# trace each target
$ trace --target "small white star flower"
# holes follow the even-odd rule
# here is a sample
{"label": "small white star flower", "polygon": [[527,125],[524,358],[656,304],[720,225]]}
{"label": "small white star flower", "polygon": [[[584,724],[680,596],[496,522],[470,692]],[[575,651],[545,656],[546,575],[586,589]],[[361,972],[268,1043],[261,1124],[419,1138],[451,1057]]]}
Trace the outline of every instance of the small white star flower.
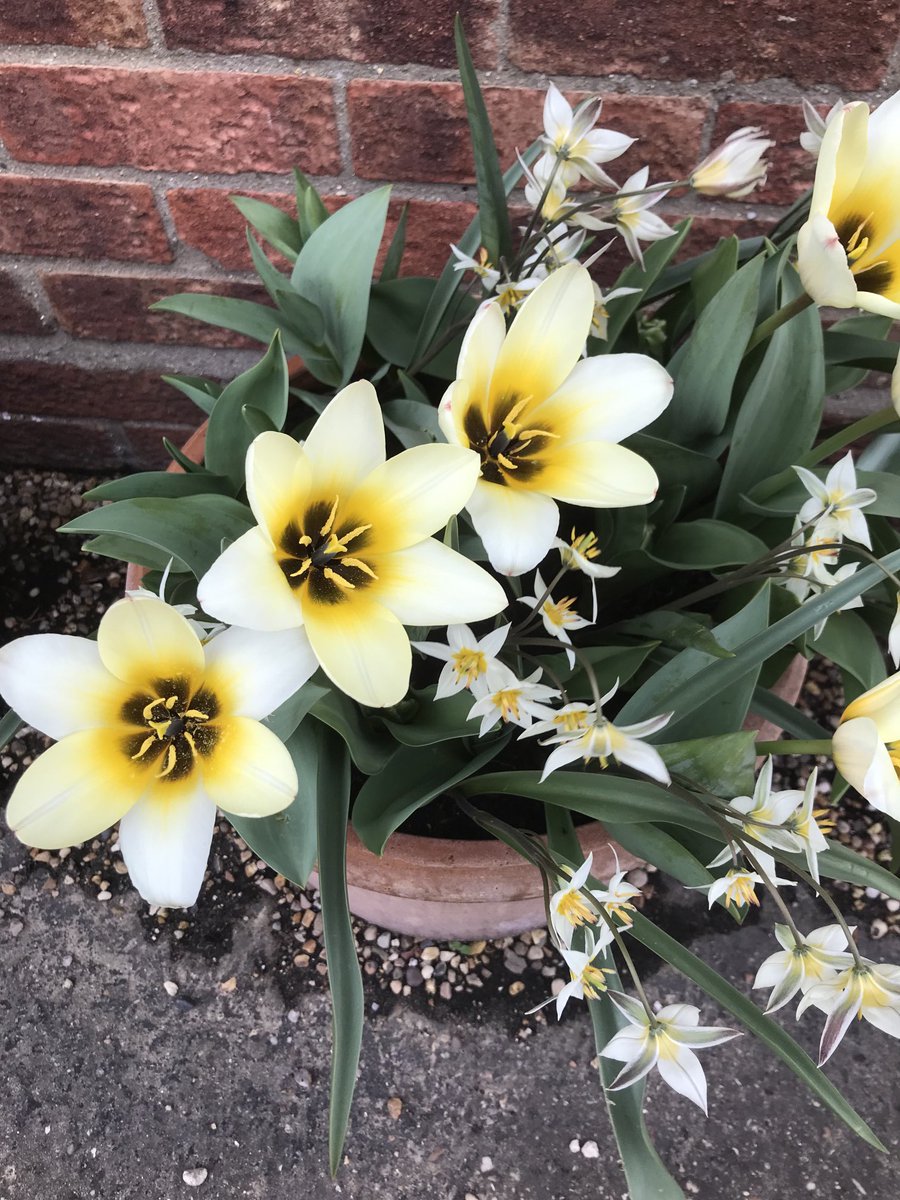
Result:
{"label": "small white star flower", "polygon": [[610,990],[608,996],[630,1024],[619,1031],[600,1052],[601,1056],[624,1062],[625,1066],[607,1090],[620,1090],[636,1083],[656,1067],[664,1081],[677,1092],[686,1097],[707,1113],[707,1089],[705,1075],[694,1051],[723,1043],[739,1035],[739,1031],[720,1027],[703,1027],[699,1025],[700,1009],[688,1004],[667,1005],[651,1017],[637,1001],[623,993]]}
{"label": "small white star flower", "polygon": [[[571,644],[569,630],[577,630],[592,624],[587,619],[582,617],[574,609],[575,597],[566,597],[559,601],[554,601],[551,595],[547,595],[540,606],[540,614],[545,630],[553,637],[557,638],[567,646]],[[534,608],[547,590],[540,571],[536,571],[534,585],[536,593],[532,596],[521,596],[518,601]],[[566,652],[570,667],[574,667],[575,654],[568,648]]]}
{"label": "small white star flower", "polygon": [[649,210],[663,199],[667,192],[659,191],[636,195],[628,193],[643,192],[647,187],[650,168],[644,167],[627,179],[613,205],[611,219],[589,213],[575,213],[571,219],[589,229],[598,230],[615,228],[622,237],[632,257],[643,269],[644,263],[640,242],[661,240],[674,234],[675,230],[660,217]]}
{"label": "small white star flower", "polygon": [[482,247],[477,258],[467,255],[455,245],[451,244],[450,249],[457,261],[453,269],[460,272],[468,270],[473,272],[479,277],[486,292],[493,292],[500,279],[500,272],[489,262],[487,249]]}
{"label": "small white star flower", "polygon": [[566,542],[556,536],[551,545],[559,551],[562,564],[572,570],[577,570],[591,579],[592,601],[593,599],[591,624],[596,621],[597,613],[596,579],[609,578],[617,574],[621,568],[617,567],[607,567],[593,561],[600,553],[596,535],[592,532],[577,534],[573,527],[570,541]]}
{"label": "small white star flower", "polygon": [[593,280],[594,298],[594,307],[591,324],[591,336],[606,341],[608,330],[609,313],[607,306],[611,300],[637,292],[641,289],[626,287],[615,288],[604,294],[597,283]]}
{"label": "small white star flower", "polygon": [[844,107],[842,99],[837,100],[825,118],[821,117],[815,107],[804,97],[802,101],[802,105],[806,129],[799,137],[800,146],[814,158],[818,158],[823,136],[829,124],[835,116]]}
{"label": "small white star flower", "polygon": [[[701,890],[707,891],[709,905],[710,909],[718,899],[723,898],[727,904],[733,904],[739,907],[746,905],[760,906],[755,889],[757,884],[762,885],[767,881],[757,872],[733,868],[723,876],[717,879],[711,885],[702,885]],[[795,886],[794,881],[781,879],[767,873],[769,883],[776,885],[784,885]]]}
{"label": "small white star flower", "polygon": [[525,178],[525,196],[527,204],[536,209],[540,203],[540,216],[543,220],[552,221],[564,220],[571,207],[567,199],[567,191],[562,164],[557,169],[555,154],[544,153],[530,169],[520,158]]}
{"label": "small white star flower", "polygon": [[787,925],[776,924],[774,928],[775,937],[782,948],[765,959],[759,967],[752,988],[772,988],[765,1012],[775,1012],[786,1004],[801,990],[804,994],[814,985],[831,980],[852,961],[847,953],[847,937],[840,925],[833,924],[817,929],[798,939]]}
{"label": "small white star flower", "polygon": [[888,648],[889,654],[896,668],[900,667],[900,594],[898,594],[896,611],[890,628],[888,640]]}
{"label": "small white star flower", "polygon": [[519,680],[513,671],[501,663],[496,662],[489,667],[485,679],[485,693],[473,706],[469,712],[468,719],[482,718],[478,736],[483,736],[501,720],[527,729],[536,717],[545,718],[551,713],[546,703],[559,696],[558,690],[538,682],[542,673],[540,667],[524,680]]}
{"label": "small white star flower", "polygon": [[824,482],[806,467],[796,466],[792,467],[811,496],[804,504],[799,511],[799,520],[804,524],[819,518],[827,519],[829,529],[833,529],[846,537],[871,549],[871,541],[865,518],[860,510],[877,500],[876,492],[870,488],[858,488],[852,455],[850,451],[830,469]]}
{"label": "small white star flower", "polygon": [[439,700],[467,689],[476,694],[483,694],[488,668],[497,661],[497,657],[505,642],[510,627],[508,623],[492,631],[480,639],[476,638],[469,626],[462,624],[449,626],[447,630],[448,644],[429,642],[412,642],[413,646],[426,655],[443,660],[446,664],[440,674],[434,698]]}
{"label": "small white star flower", "polygon": [[893,1037],[900,1038],[900,967],[887,964],[877,964],[863,959],[863,966],[853,964],[836,976],[810,987],[803,997],[798,1007],[798,1018],[812,1005],[828,1014],[820,1043],[819,1067],[829,1059],[856,1017],[863,1019]]}
{"label": "small white star flower", "polygon": [[635,139],[612,130],[593,128],[601,112],[602,101],[598,98],[590,98],[583,102],[574,113],[571,106],[555,85],[551,82],[545,99],[543,116],[545,133],[542,139],[548,154],[561,159],[559,170],[564,185],[571,187],[582,177],[596,184],[615,187],[614,183],[599,165],[617,158],[631,146]]}
{"label": "small white star flower", "polygon": [[[609,988],[605,976],[614,974],[614,967],[603,968],[596,965],[594,960],[600,955],[605,954],[611,935],[596,941],[591,930],[586,930],[585,951],[576,950],[563,946],[560,951],[570,973],[570,982],[566,984],[555,998],[557,1015],[559,1020],[569,1000],[573,998],[580,999],[596,999]],[[527,1016],[553,1002],[555,997],[551,997],[529,1011]]]}

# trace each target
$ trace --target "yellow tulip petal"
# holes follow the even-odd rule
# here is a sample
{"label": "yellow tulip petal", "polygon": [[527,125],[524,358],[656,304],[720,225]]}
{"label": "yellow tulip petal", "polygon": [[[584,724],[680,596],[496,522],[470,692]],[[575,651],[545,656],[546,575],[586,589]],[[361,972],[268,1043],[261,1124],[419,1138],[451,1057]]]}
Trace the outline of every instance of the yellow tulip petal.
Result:
{"label": "yellow tulip petal", "polygon": [[303,628],[269,632],[232,627],[216,635],[206,646],[206,671],[204,684],[218,699],[220,711],[261,721],[289,698],[312,676],[318,665]]}
{"label": "yellow tulip petal", "polygon": [[373,526],[364,546],[369,555],[400,549],[420,541],[446,525],[447,521],[464,507],[474,489],[480,469],[480,459],[474,451],[447,444],[431,444],[408,449],[379,466],[352,496],[352,505]]}
{"label": "yellow tulip petal", "polygon": [[258,524],[265,529],[276,546],[289,521],[305,509],[309,494],[310,468],[303,449],[294,439],[282,433],[272,431],[261,434],[249,446],[246,461],[246,485],[249,504]]}
{"label": "yellow tulip petal", "polygon": [[387,556],[376,564],[379,576],[376,592],[378,601],[393,613],[404,625],[423,626],[459,624],[488,618],[503,610],[509,602],[502,586],[482,568],[434,539],[430,538],[403,551]]}
{"label": "yellow tulip petal", "polygon": [[214,752],[203,766],[203,787],[212,801],[226,812],[241,816],[261,817],[271,815],[284,809],[295,799],[298,786],[297,774],[290,754],[277,736],[258,721],[237,716],[222,723],[220,736]]}
{"label": "yellow tulip petal", "polygon": [[847,261],[846,252],[831,221],[823,215],[817,213],[801,227],[798,236],[798,269],[804,288],[818,305],[829,305],[841,308],[857,306],[857,286]]}
{"label": "yellow tulip petal", "polygon": [[85,638],[52,634],[40,634],[20,638],[0,648],[0,694],[23,721],[57,740],[79,730],[102,725],[114,720],[117,698],[121,698],[122,686],[102,664],[96,643]]}
{"label": "yellow tulip petal", "polygon": [[845,106],[829,124],[824,135],[818,159],[810,212],[814,214],[821,212],[830,214],[843,203],[858,184],[866,166],[868,143],[869,109],[865,103],[855,102]]}
{"label": "yellow tulip petal", "polygon": [[341,690],[361,703],[375,707],[389,706],[400,701],[408,690],[412,657],[408,636],[399,620],[385,608],[368,597],[361,590],[334,604],[305,604],[305,625],[312,647],[323,670]]}
{"label": "yellow tulip petal", "polygon": [[457,379],[463,381],[468,389],[469,402],[479,408],[487,419],[492,376],[506,336],[506,325],[500,305],[494,302],[485,305],[473,318],[463,340],[457,366]]}
{"label": "yellow tulip petal", "polygon": [[649,356],[637,354],[612,354],[593,357],[579,361],[559,389],[528,415],[529,423],[548,429],[569,440],[618,442],[650,424],[667,408],[673,393],[673,380],[662,366]]}
{"label": "yellow tulip petal", "polygon": [[[894,320],[900,320],[900,271],[894,277],[897,282],[891,288],[890,295],[885,295],[859,290],[856,296],[856,306],[868,312],[889,317]],[[892,297],[896,295],[896,299]]]}
{"label": "yellow tulip petal", "polygon": [[871,719],[876,725],[880,739],[885,742],[900,741],[900,671],[858,697],[847,706],[842,717],[843,723],[862,716]]}
{"label": "yellow tulip petal", "polygon": [[203,649],[197,634],[185,618],[172,607],[152,596],[125,597],[112,605],[102,618],[98,630],[97,643],[100,657],[107,670],[123,681],[144,685],[151,679],[173,678],[179,676],[194,677],[202,673],[204,662]]}
{"label": "yellow tulip petal", "polygon": [[483,543],[492,567],[502,574],[516,576],[534,568],[548,553],[559,524],[559,510],[550,495],[479,480],[466,508]]}
{"label": "yellow tulip petal", "polygon": [[441,430],[449,443],[468,447],[469,440],[465,430],[465,417],[469,402],[470,389],[463,380],[458,379],[449,385],[439,405],[438,420]]}
{"label": "yellow tulip petal", "polygon": [[318,417],[303,446],[314,477],[317,496],[344,496],[385,460],[385,436],[383,420],[375,389],[366,379],[351,384],[337,393]]}
{"label": "yellow tulip petal", "polygon": [[214,563],[198,584],[198,600],[204,611],[217,620],[251,629],[271,631],[298,627],[303,623],[300,605],[277,561],[269,538],[261,528],[255,527],[233,542]]}
{"label": "yellow tulip petal", "polygon": [[832,747],[835,764],[851,785],[875,807],[896,819],[900,819],[900,781],[893,763],[875,722],[865,717],[860,717],[842,723],[834,733]]}
{"label": "yellow tulip petal", "polygon": [[104,730],[92,729],[71,734],[48,749],[25,772],[14,790],[7,809],[7,820],[11,828],[25,845],[48,849],[56,849],[88,841],[113,825],[141,796],[147,788],[148,775],[122,755],[115,742],[115,736]]}
{"label": "yellow tulip petal", "polygon": [[648,462],[626,447],[604,442],[579,442],[553,447],[552,457],[548,455],[547,464],[536,482],[543,490],[561,501],[595,507],[625,507],[647,503],[654,497],[658,488],[658,477]]}
{"label": "yellow tulip petal", "polygon": [[127,812],[120,824],[119,843],[132,883],[147,903],[168,907],[188,907],[196,901],[205,874],[216,816],[216,805],[200,788],[174,794],[165,787],[159,787]]}
{"label": "yellow tulip petal", "polygon": [[517,313],[497,358],[491,385],[491,409],[507,403],[510,397],[530,398],[539,403],[559,388],[579,359],[590,328],[594,304],[593,288],[589,274],[580,264],[570,263],[554,272],[531,293]]}

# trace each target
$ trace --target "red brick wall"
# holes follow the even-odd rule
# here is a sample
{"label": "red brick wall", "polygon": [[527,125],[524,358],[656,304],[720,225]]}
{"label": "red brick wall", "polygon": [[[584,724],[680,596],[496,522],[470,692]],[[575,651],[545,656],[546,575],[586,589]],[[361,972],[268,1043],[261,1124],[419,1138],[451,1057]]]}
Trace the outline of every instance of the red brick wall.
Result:
{"label": "red brick wall", "polygon": [[551,77],[572,97],[595,91],[605,95],[604,122],[641,138],[615,172],[649,163],[655,179],[680,175],[735,127],[761,123],[780,141],[765,190],[740,202],[664,201],[663,215],[699,214],[692,245],[699,247],[735,225],[743,233],[773,219],[807,185],[812,163],[798,148],[801,95],[828,106],[839,94],[879,101],[900,83],[898,0],[872,0],[861,33],[859,4],[846,0],[598,0],[589,5],[560,0],[200,0],[0,0],[0,249],[0,463],[105,468],[159,464],[162,434],[182,438],[197,418],[191,404],[157,381],[164,371],[227,377],[251,362],[256,352],[241,339],[172,315],[148,313],[147,304],[170,292],[195,288],[254,296],[242,219],[226,198],[235,191],[291,207],[290,166],[300,165],[333,204],[383,179],[395,182],[394,218],[402,200],[411,200],[406,272],[435,270],[473,213],[472,167],[461,95],[454,74],[452,17],[461,8],[505,162],[539,132],[543,88]]}

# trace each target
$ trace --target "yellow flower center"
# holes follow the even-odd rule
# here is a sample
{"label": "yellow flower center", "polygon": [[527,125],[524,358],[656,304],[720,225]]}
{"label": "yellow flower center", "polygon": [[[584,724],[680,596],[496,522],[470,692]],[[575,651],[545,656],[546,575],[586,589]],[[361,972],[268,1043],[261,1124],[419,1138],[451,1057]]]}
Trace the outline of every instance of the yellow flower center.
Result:
{"label": "yellow flower center", "polygon": [[121,742],[121,749],[131,761],[154,766],[156,779],[176,781],[185,778],[193,769],[197,759],[207,757],[212,751],[219,737],[219,727],[210,723],[219,711],[218,699],[209,689],[202,687],[192,694],[190,684],[184,679],[157,681],[150,686],[156,694],[138,693],[126,700],[120,711],[121,720],[130,729]]}
{"label": "yellow flower center", "polygon": [[464,420],[464,428],[470,447],[478,452],[481,458],[481,474],[483,479],[493,483],[529,486],[544,467],[539,458],[546,448],[546,440],[559,438],[558,434],[539,427],[525,428],[531,397],[520,398],[510,397],[509,401],[496,405],[490,428],[486,424],[484,414],[479,407],[472,405],[467,409]]}
{"label": "yellow flower center", "polygon": [[578,613],[571,610],[576,601],[574,597],[566,597],[556,603],[549,599],[542,605],[542,612],[555,627],[563,627],[578,620]]}
{"label": "yellow flower center", "polygon": [[511,719],[518,720],[520,715],[519,711],[520,689],[511,688],[495,692],[492,698],[494,703],[500,710],[502,719],[507,722]]}
{"label": "yellow flower center", "polygon": [[759,905],[759,901],[756,895],[754,882],[746,876],[739,874],[729,878],[729,882],[725,893],[726,901],[741,906],[747,904]]}
{"label": "yellow flower center", "polygon": [[551,720],[563,733],[578,733],[584,729],[589,715],[587,708],[583,708],[559,713]]}
{"label": "yellow flower center", "polygon": [[579,891],[566,891],[561,897],[557,904],[557,911],[561,917],[575,927],[579,927],[587,923],[595,923],[598,919],[598,914],[592,911],[587,902]]}
{"label": "yellow flower center", "polygon": [[[290,522],[279,539],[278,556],[279,564],[293,590],[304,588],[306,597],[314,602],[332,604],[341,602],[348,593],[377,579],[377,575],[368,562],[358,556],[368,542],[367,536],[372,527],[340,513],[340,497],[335,497],[333,502],[317,501],[309,506],[302,518]],[[352,552],[348,552],[349,543],[354,543]]]}
{"label": "yellow flower center", "polygon": [[482,675],[487,672],[487,661],[485,655],[479,649],[461,648],[451,656],[457,682],[465,679],[465,686],[470,687]]}
{"label": "yellow flower center", "polygon": [[599,968],[589,963],[583,969],[581,975],[581,981],[585,996],[592,999],[597,999],[601,993],[606,991],[608,986],[605,975],[613,973],[612,969]]}
{"label": "yellow flower center", "polygon": [[851,272],[858,277],[865,276],[864,280],[860,279],[860,285],[864,290],[884,295],[889,291],[894,275],[891,263],[884,258],[877,258],[875,251],[879,244],[874,211],[864,216],[862,212],[848,211],[833,221],[839,239],[845,251]]}

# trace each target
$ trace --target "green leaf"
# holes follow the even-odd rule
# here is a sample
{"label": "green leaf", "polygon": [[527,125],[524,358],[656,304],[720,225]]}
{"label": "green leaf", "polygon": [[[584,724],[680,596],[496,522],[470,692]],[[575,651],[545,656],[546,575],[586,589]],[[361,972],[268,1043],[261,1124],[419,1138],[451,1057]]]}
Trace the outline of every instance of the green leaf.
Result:
{"label": "green leaf", "polygon": [[792,737],[802,739],[823,739],[831,737],[831,733],[776,694],[760,686],[754,689],[751,707],[753,714],[779,727]]}
{"label": "green leaf", "polygon": [[24,723],[20,717],[10,708],[0,720],[0,751],[2,751],[15,737],[19,729]]}
{"label": "green leaf", "polygon": [[264,344],[268,344],[279,327],[278,313],[273,309],[252,301],[200,293],[182,293],[167,297],[149,306],[151,311],[167,311],[177,313],[219,327],[236,331]]}
{"label": "green leaf", "polygon": [[[881,338],[886,336],[892,323],[889,317],[866,313],[839,321],[830,326],[827,332],[830,336],[837,333],[853,334]],[[834,364],[826,368],[826,394],[831,395],[859,385],[865,378],[868,373],[868,368]]]}
{"label": "green leaf", "polygon": [[271,204],[245,196],[230,196],[231,201],[252,226],[270,245],[293,263],[299,253],[302,243],[298,222],[288,214]]}
{"label": "green leaf", "polygon": [[[809,493],[797,476],[792,472],[790,481],[773,492],[769,490],[778,477],[774,475],[761,481],[743,497],[742,506],[750,511],[768,515],[794,516],[804,502],[809,499]],[[864,515],[900,518],[900,477],[888,471],[856,470],[857,487],[868,487],[875,490],[876,498],[871,504],[866,506]],[[820,479],[825,480],[829,467],[817,467],[810,470]]]}
{"label": "green leaf", "polygon": [[850,364],[886,373],[892,372],[896,363],[899,349],[898,344],[881,339],[842,332],[833,333],[829,331],[824,335],[824,356],[826,364]]}
{"label": "green leaf", "polygon": [[178,375],[163,375],[161,379],[187,397],[207,415],[211,411],[215,401],[222,389],[222,385],[213,381],[198,377]]}
{"label": "green leaf", "polygon": [[484,100],[464,32],[461,16],[457,11],[454,23],[454,39],[472,144],[475,167],[481,237],[481,244],[486,247],[491,262],[499,263],[501,259],[509,259],[511,254],[511,237],[505,189],[494,139]]}
{"label": "green leaf", "polygon": [[274,870],[300,887],[305,887],[316,857],[316,819],[318,754],[319,742],[316,722],[309,721],[300,726],[285,742],[294,763],[298,778],[298,795],[288,808],[269,817],[255,818],[226,814],[227,818],[250,848]]}
{"label": "green leaf", "polygon": [[313,707],[329,693],[330,688],[308,681],[268,716],[263,723],[277,735],[285,744]]}
{"label": "green leaf", "polygon": [[[854,611],[835,614],[829,620],[821,636],[810,644],[810,648],[835,663],[844,671],[849,673],[860,684],[860,693],[868,690],[884,680],[887,674],[883,654],[875,636],[864,619]],[[853,697],[845,697],[848,703]]]}
{"label": "green leaf", "polygon": [[[829,848],[818,856],[820,872],[827,877],[846,881],[861,887],[871,887],[893,899],[900,899],[900,881],[894,873],[840,843],[829,840]],[[804,861],[800,856],[793,860],[800,866],[804,867]],[[784,859],[789,862],[789,855]]]}
{"label": "green leaf", "polygon": [[694,302],[695,318],[699,316],[715,297],[719,303],[719,294],[738,269],[739,242],[735,235],[721,239],[710,255],[699,263],[689,283]]}
{"label": "green leaf", "polygon": [[318,308],[311,302],[291,289],[289,281],[285,280],[275,293],[274,299],[279,310],[302,346],[307,357],[314,358],[324,357],[333,362],[331,355],[322,350],[322,342],[325,335],[324,321]]}
{"label": "green leaf", "polygon": [[657,748],[671,774],[684,776],[700,788],[729,800],[740,795],[751,795],[754,788],[756,755],[754,730],[676,742],[659,744]]}
{"label": "green leaf", "polygon": [[274,301],[279,290],[289,287],[289,279],[273,265],[248,228],[246,232],[249,251],[256,271],[270,297]]}
{"label": "green leaf", "polygon": [[380,282],[387,282],[395,279],[398,275],[405,247],[409,202],[404,202],[401,209],[399,219],[386,255],[380,276]]}
{"label": "green leaf", "polygon": [[329,1156],[332,1176],[336,1175],[340,1164],[355,1086],[363,1028],[363,988],[347,895],[346,870],[346,841],[350,796],[350,768],[348,756],[340,738],[319,724],[315,729],[318,743],[316,761],[318,876],[332,1007],[332,1070],[329,1115]]}
{"label": "green leaf", "polygon": [[637,289],[634,293],[621,298],[610,311],[606,340],[602,344],[603,350],[608,353],[612,351],[627,322],[643,303],[647,293],[663,270],[679,250],[690,227],[690,219],[678,223],[675,235],[650,244],[644,252],[644,265],[643,270],[637,262],[630,265],[619,275],[614,287],[629,287]]}
{"label": "green leaf", "polygon": [[432,404],[413,399],[398,399],[384,402],[382,406],[382,412],[386,426],[390,429],[406,448],[418,445],[428,444],[439,440],[439,428],[437,410]]}
{"label": "green leaf", "polygon": [[668,368],[675,380],[675,390],[672,401],[662,418],[656,423],[661,431],[672,431],[681,443],[689,445],[704,436],[720,434],[725,427],[737,374],[756,322],[761,275],[765,257],[760,254],[731,277],[718,294],[713,304],[704,309],[695,325],[690,338],[678,352]]}
{"label": "green leaf", "polygon": [[382,770],[394,749],[394,744],[377,735],[363,718],[357,705],[345,695],[331,689],[312,708],[312,715],[339,734],[347,745],[354,763],[361,772],[371,775]]}
{"label": "green leaf", "polygon": [[[694,680],[709,671],[711,664],[729,668],[738,661],[736,657],[727,658],[715,657],[694,649],[685,649],[658,670],[625,704],[616,718],[617,723],[629,723],[646,719],[663,712],[672,711],[675,715],[664,733],[668,737],[677,732],[704,735],[729,732],[740,728],[746,715],[761,663],[753,663],[743,666],[733,673],[729,696],[725,697],[708,696],[687,712],[684,706],[684,693]],[[770,584],[764,584],[746,606],[713,629],[716,639],[725,648],[735,651],[750,635],[766,629],[769,617]]]}
{"label": "green leaf", "polygon": [[260,362],[228,384],[218,399],[209,420],[205,451],[206,467],[215,473],[227,476],[238,488],[244,484],[247,451],[255,436],[254,430],[242,418],[242,409],[248,404],[266,415],[276,429],[282,429],[287,413],[288,387],[288,370],[280,335],[275,333],[266,353]]}
{"label": "green leaf", "polygon": [[[822,358],[822,331],[818,308],[810,306],[774,332],[769,340],[764,356],[738,410],[715,510],[717,516],[727,515],[738,507],[741,494],[749,492],[760,480],[798,461],[811,447],[818,433],[824,400],[824,368]],[[789,301],[798,294],[801,285],[792,266],[785,269],[782,300]]]}
{"label": "green leaf", "polygon": [[[621,686],[627,683],[640,668],[658,643],[653,641],[630,646],[585,646],[581,652],[581,660],[593,669],[601,692],[610,690],[617,680]],[[568,667],[560,655],[555,656],[558,660],[556,674],[565,682],[570,693],[586,696],[591,692],[587,675],[577,661],[574,669]]]}
{"label": "green leaf", "polygon": [[311,182],[298,168],[294,168],[295,188],[298,216],[298,220],[302,241],[306,241],[316,229],[328,219],[329,213],[321,199],[317,190]]}
{"label": "green leaf", "polygon": [[699,620],[685,613],[660,610],[620,622],[615,627],[615,631],[653,639],[660,643],[678,649],[693,648],[715,657],[733,657],[732,651],[720,645],[710,628]]}
{"label": "green leaf", "polygon": [[233,494],[233,483],[223,476],[218,476],[205,471],[190,474],[164,471],[138,473],[101,484],[84,493],[84,499],[92,501],[112,501],[146,497],[160,497],[173,498],[210,493],[225,495]]}
{"label": "green leaf", "polygon": [[645,434],[640,433],[628,438],[627,446],[650,462],[660,479],[660,496],[681,485],[686,489],[686,505],[693,505],[714,494],[721,476],[721,468],[715,459],[679,444]]}
{"label": "green leaf", "polygon": [[610,837],[630,853],[644,861],[652,864],[686,887],[701,887],[712,883],[715,877],[691,851],[669,833],[650,823],[638,824],[606,823],[605,828]]}
{"label": "green leaf", "polygon": [[382,772],[369,778],[360,789],[353,806],[353,825],[364,844],[375,854],[381,855],[388,839],[412,813],[477,771],[494,757],[508,741],[508,736],[491,739],[476,755],[462,746],[447,744],[426,748],[401,747],[391,756]]}
{"label": "green leaf", "polygon": [[422,690],[416,690],[413,695],[419,705],[410,722],[403,722],[384,716],[382,720],[395,740],[408,747],[423,747],[450,740],[474,736],[478,727],[466,719],[473,703],[472,694],[466,691],[435,701],[434,697],[435,685]]}
{"label": "green leaf", "polygon": [[[671,294],[690,285],[698,269],[717,252],[717,247],[698,255],[695,255],[676,264],[668,266],[661,272],[657,280],[647,293],[645,299],[649,302]],[[747,238],[738,241],[738,264],[743,264],[758,256],[768,246],[767,239],[762,237]]]}
{"label": "green leaf", "polygon": [[175,570],[191,570],[198,580],[220,555],[223,544],[233,542],[255,524],[248,507],[229,497],[198,495],[179,498],[145,498],[118,501],[79,516],[60,528],[60,532],[102,534],[124,537],[158,552],[147,565],[163,570],[170,557],[176,558]]}
{"label": "green leaf", "polygon": [[714,570],[727,566],[745,565],[768,553],[769,547],[759,538],[745,529],[727,522],[713,519],[699,519],[694,521],[678,523],[671,526],[656,540],[648,554],[656,562],[681,570]]}
{"label": "green leaf", "polygon": [[153,547],[136,539],[117,535],[99,535],[83,542],[81,548],[84,553],[98,554],[121,562],[132,563],[145,568],[162,572],[171,563],[171,571],[178,573],[190,570],[183,561],[165,551]]}
{"label": "green leaf", "polygon": [[847,1102],[835,1086],[788,1034],[770,1018],[764,1015],[751,1000],[738,991],[715,971],[680,943],[665,933],[637,911],[630,934],[661,958],[701,987],[704,991],[725,1008],[766,1045],[800,1078],[817,1098],[868,1144],[879,1150],[886,1149],[869,1127]]}
{"label": "green leaf", "polygon": [[198,463],[176,446],[167,438],[163,436],[162,440],[164,448],[172,460],[187,474],[201,474],[208,473],[203,465]]}
{"label": "green leaf", "polygon": [[273,422],[265,412],[249,404],[244,404],[241,409],[242,418],[253,438],[268,432],[277,432]]}
{"label": "green leaf", "polygon": [[408,276],[403,278],[373,284],[371,290],[366,336],[378,354],[388,362],[406,368],[411,362],[421,315],[426,309],[435,288],[435,280]]}
{"label": "green leaf", "polygon": [[324,322],[325,342],[334,356],[338,368],[335,376],[328,376],[317,366],[318,378],[336,387],[344,387],[357,367],[365,333],[372,275],[385,224],[390,188],[382,187],[367,193],[342,207],[311,233],[298,255],[291,279],[293,289],[318,309]]}

